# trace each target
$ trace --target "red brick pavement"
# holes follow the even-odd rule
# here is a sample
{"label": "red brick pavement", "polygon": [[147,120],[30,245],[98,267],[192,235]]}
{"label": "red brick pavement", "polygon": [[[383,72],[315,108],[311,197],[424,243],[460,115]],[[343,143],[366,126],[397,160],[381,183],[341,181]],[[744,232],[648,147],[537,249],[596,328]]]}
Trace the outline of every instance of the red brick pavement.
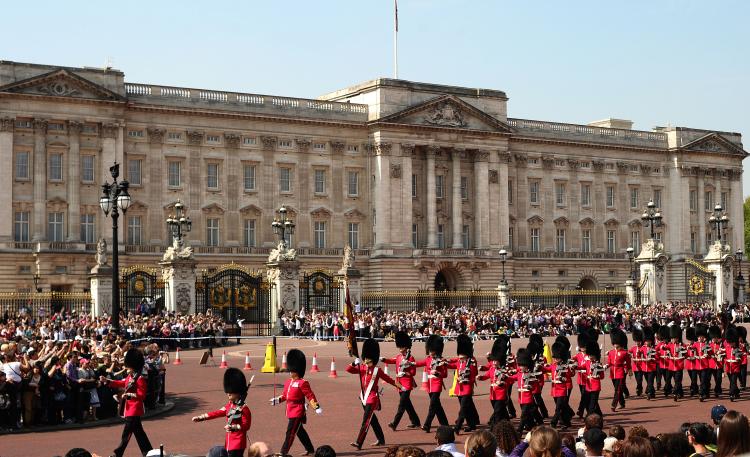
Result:
{"label": "red brick pavement", "polygon": [[[226,398],[222,390],[223,369],[198,366],[199,351],[182,351],[183,366],[169,366],[167,392],[177,406],[167,415],[145,421],[145,428],[154,447],[163,442],[168,452],[179,452],[190,455],[204,455],[210,447],[223,442],[223,422],[219,420],[194,424],[189,420],[192,416],[225,405]],[[306,375],[324,410],[323,416],[309,413],[307,427],[315,446],[330,444],[341,455],[382,455],[385,449],[367,447],[375,439],[371,431],[362,452],[354,452],[348,445],[355,437],[360,423],[362,410],[357,397],[359,388],[355,377],[344,372],[344,366],[352,360],[347,357],[345,343],[333,343],[278,339],[279,352],[294,347],[302,349],[308,357],[308,372],[313,353],[317,351],[321,372]],[[607,379],[600,403],[605,414],[605,425],[643,425],[652,433],[673,431],[684,421],[708,421],[710,408],[720,401],[729,408],[748,409],[748,399],[732,404],[725,398],[701,403],[695,399],[686,399],[678,402],[662,399],[650,402],[644,399],[628,400],[626,409],[612,413],[608,410],[612,392],[611,384]],[[280,373],[275,375],[259,373],[263,360],[265,340],[227,348],[229,365],[243,368],[245,351],[250,350],[254,370],[255,380],[248,397],[253,416],[250,441],[266,441],[275,452],[279,450],[286,426],[283,406],[271,407],[267,400],[277,394],[287,375]],[[120,439],[121,424],[87,429],[3,436],[0,440],[0,457],[22,457],[62,455],[72,447],[83,447],[104,456],[109,455]],[[402,420],[401,429],[395,433],[386,427],[395,412],[398,398],[396,391],[387,386],[383,401],[384,405],[378,416],[389,444],[415,444],[426,449],[434,448],[434,433],[403,429],[408,422],[406,417]],[[480,382],[475,399],[482,421],[486,421],[491,413],[487,392],[487,383]],[[424,417],[427,410],[427,395],[418,390],[412,397],[420,417]],[[458,401],[444,394],[443,402],[450,422],[457,416]],[[339,379],[331,379],[327,376],[332,355],[336,357]],[[477,342],[476,351],[481,363],[492,342]],[[125,456],[140,456],[136,443],[132,439]],[[385,343],[380,345],[382,355],[395,353],[393,343]],[[546,385],[544,393],[548,409],[554,408]],[[418,358],[423,354],[422,343],[415,343],[414,353]],[[455,343],[447,343],[445,355],[455,354]],[[296,441],[291,452],[296,455],[304,450]],[[571,400],[574,409],[579,397],[576,389]],[[514,349],[519,348],[522,340],[513,340]],[[634,395],[634,382],[632,378],[628,382]],[[221,352],[215,351],[218,366]],[[609,349],[608,337],[603,352]],[[579,426],[581,421],[575,418],[574,425]],[[462,443],[464,435],[457,440]]]}

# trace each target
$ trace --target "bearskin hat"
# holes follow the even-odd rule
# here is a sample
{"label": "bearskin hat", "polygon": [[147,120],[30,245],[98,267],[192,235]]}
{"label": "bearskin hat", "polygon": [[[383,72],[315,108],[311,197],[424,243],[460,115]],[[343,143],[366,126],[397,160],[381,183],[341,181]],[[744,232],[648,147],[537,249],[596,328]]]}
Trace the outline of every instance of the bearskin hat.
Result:
{"label": "bearskin hat", "polygon": [[747,328],[742,326],[741,326],[736,327],[736,328],[738,332],[740,340],[746,340],[747,338]]}
{"label": "bearskin hat", "polygon": [[457,351],[456,349],[458,355],[463,355],[469,357],[473,356],[473,343],[471,339],[468,335],[464,334],[459,334],[456,340],[457,344]]}
{"label": "bearskin hat", "polygon": [[655,337],[655,332],[653,328],[648,326],[644,326],[643,329],[644,338],[644,342],[647,341],[651,341],[653,344]]}
{"label": "bearskin hat", "polygon": [[693,342],[697,340],[697,337],[696,328],[691,326],[692,327],[688,327],[685,331],[685,336],[687,340]]}
{"label": "bearskin hat", "polygon": [[592,357],[598,359],[601,357],[601,350],[597,341],[590,341],[587,343],[586,350],[586,355],[590,357]]}
{"label": "bearskin hat", "polygon": [[238,394],[243,397],[247,395],[248,385],[244,374],[240,369],[232,367],[227,369],[224,373],[223,384],[225,393],[232,394]]}
{"label": "bearskin hat", "polygon": [[496,361],[500,363],[500,365],[505,365],[507,353],[506,339],[499,338],[494,341],[491,352],[488,359]]}
{"label": "bearskin hat", "polygon": [[504,341],[504,345],[506,349],[505,352],[506,356],[512,354],[511,342],[511,338],[507,335],[503,334],[496,339],[503,341]]}
{"label": "bearskin hat", "polygon": [[444,342],[442,337],[438,335],[433,334],[428,337],[425,344],[426,353],[429,355],[430,352],[434,352],[438,356],[442,356],[444,348]]}
{"label": "bearskin hat", "polygon": [[412,341],[410,336],[406,332],[402,331],[398,331],[395,335],[395,343],[398,348],[412,348]]}
{"label": "bearskin hat", "polygon": [[526,348],[520,348],[517,353],[516,358],[517,365],[528,368],[532,368],[534,364],[532,358],[532,356]]}
{"label": "bearskin hat", "polygon": [[670,335],[670,331],[669,327],[665,326],[660,326],[658,330],[658,335],[659,339],[663,341],[667,341],[669,339]]}
{"label": "bearskin hat", "polygon": [[739,341],[740,336],[737,327],[736,327],[732,325],[728,326],[725,332],[724,338],[726,342],[731,344],[738,343]]}
{"label": "bearskin hat", "polygon": [[371,338],[367,338],[363,343],[362,350],[362,360],[369,360],[375,363],[379,362],[380,354],[380,350],[379,343],[375,340]]}
{"label": "bearskin hat", "polygon": [[676,338],[679,341],[681,341],[683,332],[679,324],[675,324],[669,328],[669,337],[672,339]]}
{"label": "bearskin hat", "polygon": [[584,350],[588,342],[588,334],[585,330],[580,332],[577,336],[577,345],[579,349]]}
{"label": "bearskin hat", "polygon": [[621,346],[623,348],[627,348],[628,342],[627,336],[623,330],[617,329],[613,329],[610,334],[610,339],[612,344]]}
{"label": "bearskin hat", "polygon": [[698,324],[696,327],[696,337],[701,337],[708,338],[708,329],[706,325],[704,324]]}
{"label": "bearskin hat", "polygon": [[541,335],[537,334],[531,334],[529,338],[529,345],[533,344],[535,348],[544,348],[544,341]]}
{"label": "bearskin hat", "polygon": [[297,349],[292,349],[287,352],[287,371],[295,373],[301,378],[303,378],[305,374],[306,366],[306,359],[305,355],[301,350]]}
{"label": "bearskin hat", "polygon": [[638,343],[642,343],[644,340],[644,333],[642,329],[634,328],[632,331],[632,338],[634,342]]}
{"label": "bearskin hat", "polygon": [[716,326],[710,326],[708,330],[709,337],[712,339],[717,338],[721,338],[721,331],[720,327]]}
{"label": "bearskin hat", "polygon": [[557,340],[551,347],[552,357],[561,361],[564,362],[568,360],[570,355],[568,346],[567,348],[564,343]]}
{"label": "bearskin hat", "polygon": [[555,339],[555,343],[559,343],[563,344],[568,351],[570,350],[571,346],[570,340],[565,336],[564,335],[560,335]]}
{"label": "bearskin hat", "polygon": [[131,368],[136,374],[142,371],[145,364],[145,359],[143,353],[139,350],[134,348],[130,348],[126,353],[124,357],[124,365],[129,368]]}

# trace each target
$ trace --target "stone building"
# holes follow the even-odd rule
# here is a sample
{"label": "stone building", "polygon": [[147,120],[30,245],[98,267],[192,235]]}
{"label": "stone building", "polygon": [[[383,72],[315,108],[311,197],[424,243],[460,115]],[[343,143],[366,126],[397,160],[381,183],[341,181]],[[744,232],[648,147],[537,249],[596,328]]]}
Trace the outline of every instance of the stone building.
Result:
{"label": "stone building", "polygon": [[703,255],[713,234],[706,220],[718,201],[731,219],[727,234],[732,246],[743,246],[742,159],[746,156],[740,134],[678,127],[658,127],[650,131],[631,130],[632,122],[612,118],[586,125],[508,118],[505,92],[379,78],[313,99],[304,99],[125,82],[125,73],[114,69],[74,68],[0,61],[0,186],[0,290],[29,290],[38,267],[43,290],[79,290],[86,289],[98,238],[105,237],[111,246],[111,223],[97,206],[103,181],[110,179],[109,168],[116,160],[130,184],[133,204],[121,221],[121,265],[155,264],[170,241],[165,221],[176,201],[185,203],[194,224],[187,240],[194,246],[199,268],[211,268],[231,261],[262,269],[275,240],[271,228],[275,208],[285,204],[298,227],[290,243],[297,249],[303,269],[337,269],[346,243],[354,247],[365,290],[443,288],[458,289],[495,288],[500,278],[499,248],[512,252],[505,270],[512,287],[538,289],[621,286],[628,274],[627,246],[638,248],[649,234],[639,218],[650,198],[662,209],[665,225],[656,231],[673,259]]}

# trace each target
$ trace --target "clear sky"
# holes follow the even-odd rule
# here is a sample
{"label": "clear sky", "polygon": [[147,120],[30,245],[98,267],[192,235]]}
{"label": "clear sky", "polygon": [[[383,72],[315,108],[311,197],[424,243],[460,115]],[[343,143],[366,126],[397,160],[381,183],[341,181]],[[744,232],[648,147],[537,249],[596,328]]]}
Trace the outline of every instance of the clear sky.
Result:
{"label": "clear sky", "polygon": [[[611,116],[635,121],[634,128],[647,130],[657,125],[674,125],[744,133],[746,149],[750,149],[750,1],[690,0],[561,1],[399,0],[399,77],[409,80],[505,90],[509,97],[509,115],[513,117],[583,123]],[[393,75],[393,0],[248,1],[129,1],[4,2],[0,14],[0,59],[74,66],[103,66],[109,57],[114,67],[125,72],[127,81],[313,98],[321,94],[365,80]],[[744,174],[744,193],[750,196],[750,170]]]}

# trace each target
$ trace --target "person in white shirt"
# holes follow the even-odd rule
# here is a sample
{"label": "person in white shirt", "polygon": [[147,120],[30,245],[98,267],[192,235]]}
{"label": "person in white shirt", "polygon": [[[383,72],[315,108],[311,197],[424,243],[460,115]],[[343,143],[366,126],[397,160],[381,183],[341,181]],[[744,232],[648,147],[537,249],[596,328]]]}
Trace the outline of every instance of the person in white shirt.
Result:
{"label": "person in white shirt", "polygon": [[439,451],[449,452],[454,457],[464,457],[464,454],[458,451],[455,444],[455,434],[453,428],[449,426],[439,426],[436,431],[435,437],[438,447],[434,450]]}

